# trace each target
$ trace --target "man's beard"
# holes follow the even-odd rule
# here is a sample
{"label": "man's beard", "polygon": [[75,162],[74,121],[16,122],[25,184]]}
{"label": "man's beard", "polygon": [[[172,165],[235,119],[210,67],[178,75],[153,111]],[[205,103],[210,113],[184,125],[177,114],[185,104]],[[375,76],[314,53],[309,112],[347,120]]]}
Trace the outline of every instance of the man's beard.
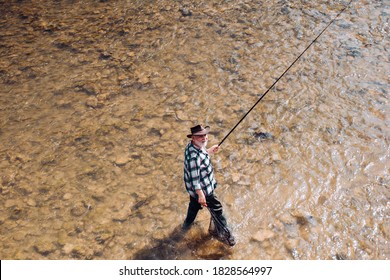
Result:
{"label": "man's beard", "polygon": [[198,146],[203,149],[206,149],[208,141],[202,142],[194,140],[194,143]]}

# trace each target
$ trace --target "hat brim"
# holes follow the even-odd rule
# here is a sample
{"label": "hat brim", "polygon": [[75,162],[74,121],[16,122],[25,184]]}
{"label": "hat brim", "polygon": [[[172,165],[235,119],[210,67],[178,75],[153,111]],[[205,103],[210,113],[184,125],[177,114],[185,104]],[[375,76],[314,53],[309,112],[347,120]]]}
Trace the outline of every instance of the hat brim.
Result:
{"label": "hat brim", "polygon": [[192,138],[192,136],[196,136],[209,134],[210,128],[209,126],[206,126],[204,129],[198,132],[192,134],[188,134],[187,137],[188,138]]}

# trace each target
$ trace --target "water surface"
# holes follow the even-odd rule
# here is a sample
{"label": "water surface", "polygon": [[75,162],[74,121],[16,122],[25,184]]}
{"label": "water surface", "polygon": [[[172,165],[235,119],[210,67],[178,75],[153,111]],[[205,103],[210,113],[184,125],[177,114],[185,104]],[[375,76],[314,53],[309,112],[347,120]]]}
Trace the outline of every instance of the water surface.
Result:
{"label": "water surface", "polygon": [[[288,72],[226,140],[213,160],[218,186],[217,193],[239,243],[232,249],[207,236],[209,217],[207,211],[202,211],[195,226],[184,235],[178,229],[184,220],[188,201],[183,182],[183,155],[190,127],[198,123],[211,126],[210,144],[217,144],[316,36],[345,5],[346,1],[207,1],[70,1],[0,1],[0,138],[1,198],[0,203],[1,259],[390,259],[389,180],[389,6],[388,1],[353,1],[351,5]],[[265,140],[255,136],[262,132],[271,135]]]}

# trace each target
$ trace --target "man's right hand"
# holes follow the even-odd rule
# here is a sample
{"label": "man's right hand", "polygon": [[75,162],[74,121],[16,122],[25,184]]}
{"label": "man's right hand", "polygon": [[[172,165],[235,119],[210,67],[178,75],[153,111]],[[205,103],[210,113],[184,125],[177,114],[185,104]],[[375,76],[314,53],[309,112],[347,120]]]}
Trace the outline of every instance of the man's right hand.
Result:
{"label": "man's right hand", "polygon": [[206,199],[204,194],[202,190],[198,190],[196,191],[198,195],[198,203],[205,207],[207,207]]}

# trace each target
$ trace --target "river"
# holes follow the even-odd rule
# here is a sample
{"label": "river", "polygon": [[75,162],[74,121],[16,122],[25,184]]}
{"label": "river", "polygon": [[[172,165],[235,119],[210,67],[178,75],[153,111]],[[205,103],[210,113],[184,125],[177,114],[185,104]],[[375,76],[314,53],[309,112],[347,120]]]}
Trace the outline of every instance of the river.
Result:
{"label": "river", "polygon": [[390,205],[389,52],[389,1],[371,0],[354,1],[305,53],[224,142],[212,159],[218,184],[217,193],[238,243],[231,248],[208,236],[209,213],[205,209],[199,213],[196,224],[186,234],[180,231],[187,210],[188,198],[183,181],[183,156],[190,128],[198,123],[211,126],[209,145],[218,144],[260,97],[349,1],[219,0],[202,1],[81,0],[0,0],[0,184],[0,259],[226,259],[325,260],[334,259],[369,260],[390,258]]}

